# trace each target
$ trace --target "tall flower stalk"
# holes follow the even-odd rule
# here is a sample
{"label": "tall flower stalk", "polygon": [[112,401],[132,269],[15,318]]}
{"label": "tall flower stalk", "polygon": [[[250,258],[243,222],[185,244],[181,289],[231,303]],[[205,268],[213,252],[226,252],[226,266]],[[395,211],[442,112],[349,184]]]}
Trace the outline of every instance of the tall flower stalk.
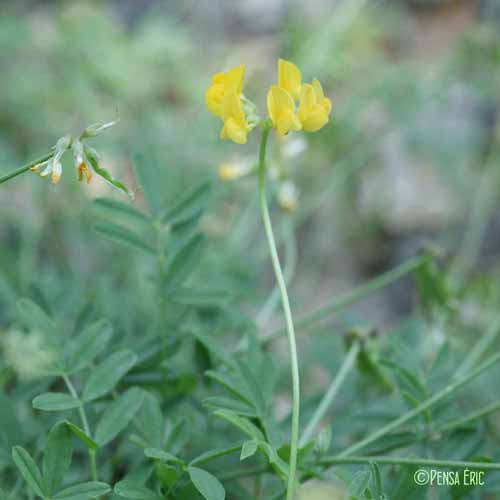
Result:
{"label": "tall flower stalk", "polygon": [[[286,284],[279,258],[270,217],[266,194],[266,184],[267,174],[266,157],[267,143],[271,129],[275,129],[280,137],[295,131],[315,132],[319,130],[328,122],[331,109],[331,102],[324,94],[320,82],[314,79],[310,84],[302,82],[302,75],[298,67],[291,62],[280,59],[278,63],[278,83],[271,86],[267,94],[267,103],[268,119],[260,119],[255,106],[243,93],[243,82],[245,70],[243,64],[224,73],[218,73],[214,76],[205,96],[208,109],[223,122],[219,138],[245,145],[249,133],[259,125],[262,131],[257,170],[258,180],[259,204],[273,268],[281,298],[285,319],[291,365],[292,385],[292,418],[289,465],[287,483],[287,500],[294,500],[297,483],[297,462],[300,427],[300,380],[298,356],[293,320]],[[225,179],[241,177],[225,171]]]}
{"label": "tall flower stalk", "polygon": [[295,493],[296,472],[300,424],[300,376],[296,341],[292,314],[286,284],[278,254],[266,198],[266,148],[270,130],[269,124],[264,122],[262,132],[259,157],[258,174],[259,203],[272,263],[280,294],[285,318],[291,364],[292,386],[292,422],[290,450],[289,473],[287,495],[287,500],[293,500]]}

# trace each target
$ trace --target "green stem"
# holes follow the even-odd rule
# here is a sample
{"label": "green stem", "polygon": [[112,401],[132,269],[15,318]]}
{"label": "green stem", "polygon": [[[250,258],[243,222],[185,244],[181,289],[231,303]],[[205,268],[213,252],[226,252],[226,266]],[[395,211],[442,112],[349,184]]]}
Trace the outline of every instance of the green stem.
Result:
{"label": "green stem", "polygon": [[[287,220],[284,228],[285,258],[284,275],[287,286],[289,285],[294,274],[297,262],[297,247],[294,235],[292,220]],[[276,285],[273,289],[269,297],[257,316],[256,322],[261,330],[268,322],[280,301],[280,296],[279,287]]]}
{"label": "green stem", "polygon": [[221,481],[230,481],[242,478],[249,477],[258,476],[272,471],[268,466],[255,466],[255,467],[239,470],[231,471],[223,474],[219,474],[218,477]]}
{"label": "green stem", "polygon": [[[410,259],[401,265],[362,285],[334,300],[328,304],[310,313],[303,316],[296,321],[297,328],[305,329],[320,321],[325,319],[345,307],[353,304],[357,302],[381,288],[386,286],[406,275],[414,271],[424,264],[429,257],[427,256],[420,256]],[[271,332],[263,341],[266,344],[273,341],[281,336],[284,332],[284,328],[280,328]]]}
{"label": "green stem", "polygon": [[453,430],[464,426],[474,421],[482,418],[487,416],[500,410],[500,401],[496,401],[491,404],[481,408],[463,417],[456,419],[448,421],[443,424],[436,429],[436,432],[448,432]]}
{"label": "green stem", "polygon": [[458,378],[470,371],[492,344],[500,331],[500,317],[496,317],[486,331],[476,343],[455,373],[455,378]]}
{"label": "green stem", "polygon": [[22,484],[23,480],[21,477],[19,477],[16,482],[13,488],[8,497],[9,499],[16,498],[17,491],[18,491]]}
{"label": "green stem", "polygon": [[416,407],[390,423],[376,431],[364,439],[347,448],[338,455],[338,458],[348,456],[372,443],[407,422],[413,419],[435,405],[448,396],[469,382],[500,361],[500,352],[490,357],[490,358],[477,368],[466,376],[450,384],[430,398],[420,404]]}
{"label": "green stem", "polygon": [[346,377],[354,365],[356,359],[360,350],[360,341],[355,341],[352,345],[339,371],[333,380],[329,388],[316,410],[303,433],[300,442],[300,446],[302,446],[308,442],[312,437],[317,427],[321,420],[325,415],[332,404],[340,388]]}
{"label": "green stem", "polygon": [[297,349],[292,316],[286,285],[279,259],[268,208],[265,189],[266,173],[266,166],[265,161],[267,140],[269,133],[269,126],[263,126],[259,157],[259,199],[261,212],[271,257],[272,264],[281,295],[283,309],[288,337],[291,365],[292,383],[293,387],[292,416],[292,424],[290,446],[290,456],[288,485],[287,492],[287,500],[294,500],[295,496],[295,489],[299,433],[300,413],[300,379]]}
{"label": "green stem", "polygon": [[24,173],[29,170],[33,167],[50,159],[53,155],[53,153],[49,153],[40,158],[29,163],[18,169],[11,172],[0,178],[0,184],[4,183],[13,178]]}
{"label": "green stem", "polygon": [[189,465],[197,465],[211,461],[219,458],[236,452],[241,450],[242,444],[240,444],[235,446],[223,449],[213,451],[199,456],[191,461]]}
{"label": "green stem", "polygon": [[[95,451],[89,449],[88,452],[91,472],[91,476],[93,481],[97,481],[98,479],[96,459],[96,455]],[[81,404],[78,408],[79,413],[85,433],[90,437],[92,436],[83,404]],[[62,377],[70,393],[74,398],[79,399],[77,392],[71,381],[67,375],[63,373]]]}
{"label": "green stem", "polygon": [[390,457],[378,456],[355,456],[346,458],[337,456],[322,458],[318,463],[323,466],[365,464],[372,462],[383,465],[406,465],[425,466],[435,468],[466,469],[500,470],[500,463],[474,462],[460,461],[413,458]]}

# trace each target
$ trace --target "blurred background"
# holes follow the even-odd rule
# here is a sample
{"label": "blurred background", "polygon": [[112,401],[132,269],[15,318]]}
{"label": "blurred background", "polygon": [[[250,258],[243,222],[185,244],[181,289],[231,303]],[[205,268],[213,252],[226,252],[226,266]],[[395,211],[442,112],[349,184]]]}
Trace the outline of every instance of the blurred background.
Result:
{"label": "blurred background", "polygon": [[[90,123],[118,118],[120,123],[94,142],[105,158],[104,165],[136,191],[138,208],[144,205],[131,166],[132,155],[147,150],[153,154],[166,201],[202,178],[216,179],[219,164],[254,162],[258,133],[243,147],[218,141],[219,122],[204,107],[204,93],[213,73],[246,63],[246,92],[264,115],[267,87],[276,80],[276,58],[289,58],[301,68],[305,79],[320,78],[334,105],[331,124],[317,135],[298,134],[281,145],[274,141],[271,161],[275,161],[286,199],[292,181],[295,210],[280,217],[278,224],[294,226],[298,264],[293,274],[293,298],[303,311],[393,266],[431,242],[454,261],[462,279],[477,267],[495,274],[500,247],[497,193],[499,185],[500,5],[496,0],[328,1],[183,1],[127,0],[121,1],[21,1],[0,3],[0,69],[0,166],[2,174],[44,153],[62,134],[79,132]],[[91,230],[93,216],[88,209],[90,199],[111,194],[99,177],[89,186],[79,186],[68,158],[62,184],[54,187],[29,173],[2,187],[1,269],[3,300],[59,273],[97,284],[95,273],[113,257],[128,258],[101,241]],[[264,254],[252,251],[262,235],[255,200],[255,180],[215,185],[212,205],[203,223],[213,245],[225,248],[223,266],[232,266],[264,294],[273,281]],[[399,284],[367,304],[371,322],[385,322],[409,310],[411,298]]]}
{"label": "blurred background", "polygon": [[[259,136],[255,131],[245,147],[218,140],[220,123],[205,109],[204,94],[213,73],[244,63],[247,67],[245,93],[265,115],[265,94],[276,78],[278,56],[298,64],[306,81],[318,78],[333,103],[332,122],[317,134],[295,134],[282,142],[272,136],[270,158],[274,173],[273,216],[297,314],[306,313],[429,248],[440,259],[433,278],[441,294],[428,311],[408,276],[324,324],[316,343],[300,340],[308,385],[322,388],[340,362],[338,335],[356,326],[388,332],[410,323],[416,336],[430,338],[423,351],[435,353],[446,337],[465,353],[475,338],[498,314],[500,299],[500,215],[498,197],[500,186],[500,2],[496,0],[247,0],[175,1],[139,0],[105,1],[0,1],[0,167],[1,175],[45,153],[64,133],[78,133],[90,123],[119,119],[119,123],[93,141],[108,168],[136,192],[135,208],[148,212],[143,191],[134,173],[133,159],[139,152],[148,155],[155,184],[167,206],[201,180],[213,181],[209,207],[200,224],[210,243],[194,279],[228,289],[233,300],[226,316],[238,330],[251,317],[266,331],[282,324],[275,298],[269,297],[274,283],[258,213],[255,178],[228,183],[218,179],[219,165],[246,165],[255,163]],[[99,217],[92,200],[104,196],[127,201],[96,177],[90,185],[79,184],[68,154],[61,184],[54,186],[29,172],[1,186],[0,263],[0,327],[6,332],[15,321],[15,300],[28,295],[62,321],[72,321],[87,303],[127,331],[147,320],[148,298],[142,279],[152,271],[148,259],[106,241],[92,229]],[[286,358],[285,344],[277,349]]]}

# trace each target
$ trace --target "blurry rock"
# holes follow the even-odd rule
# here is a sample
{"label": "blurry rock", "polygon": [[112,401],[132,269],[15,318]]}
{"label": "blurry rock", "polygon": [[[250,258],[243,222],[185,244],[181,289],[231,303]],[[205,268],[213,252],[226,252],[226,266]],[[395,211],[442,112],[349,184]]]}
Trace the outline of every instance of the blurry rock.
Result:
{"label": "blurry rock", "polygon": [[407,154],[400,134],[396,132],[388,137],[381,147],[383,159],[382,164],[370,171],[366,171],[363,175],[359,201],[361,213],[369,218],[376,217],[392,232],[397,233],[420,229],[436,229],[453,221],[457,214],[458,206],[457,199],[438,176],[431,165],[411,159]]}

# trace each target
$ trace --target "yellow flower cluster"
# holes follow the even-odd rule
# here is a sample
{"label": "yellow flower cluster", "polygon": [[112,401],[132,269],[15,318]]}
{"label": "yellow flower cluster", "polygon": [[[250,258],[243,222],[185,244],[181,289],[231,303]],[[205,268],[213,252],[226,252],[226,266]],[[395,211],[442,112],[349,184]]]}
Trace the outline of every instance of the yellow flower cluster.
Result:
{"label": "yellow flower cluster", "polygon": [[[267,95],[267,105],[270,121],[280,135],[285,135],[292,131],[303,130],[307,132],[314,132],[319,130],[328,122],[331,109],[331,100],[325,97],[320,82],[315,79],[310,84],[302,82],[302,75],[297,66],[287,60],[279,59],[278,64],[278,83],[270,88]],[[205,97],[208,109],[223,121],[223,127],[220,134],[221,139],[229,139],[240,144],[246,143],[248,134],[260,121],[255,112],[255,107],[243,94],[243,83],[245,66],[241,65],[225,73],[217,73],[214,77]]]}

